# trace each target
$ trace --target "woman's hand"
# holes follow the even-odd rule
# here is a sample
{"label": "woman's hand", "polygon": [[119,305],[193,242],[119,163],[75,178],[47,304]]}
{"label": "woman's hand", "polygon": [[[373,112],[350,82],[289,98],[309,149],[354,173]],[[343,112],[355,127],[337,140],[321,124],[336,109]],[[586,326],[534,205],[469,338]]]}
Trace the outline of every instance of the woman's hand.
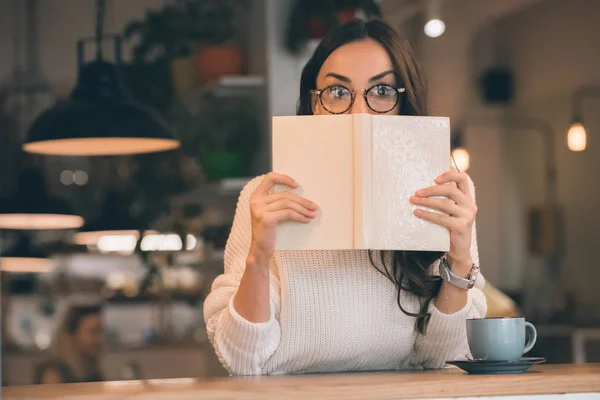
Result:
{"label": "woman's hand", "polygon": [[[477,211],[477,207],[470,190],[468,178],[466,173],[452,170],[435,179],[438,185],[419,190],[415,194],[410,200],[413,204],[443,212],[440,214],[418,209],[413,212],[418,217],[446,228],[450,230],[450,249],[448,257],[451,268],[455,274],[466,277],[470,272],[472,265],[472,259],[470,251],[472,236],[472,229]],[[437,196],[447,197],[442,199],[432,198]]]}
{"label": "woman's hand", "polygon": [[273,186],[277,184],[297,189],[298,183],[290,177],[275,173],[269,173],[263,180],[252,194],[250,202],[252,237],[249,256],[260,264],[268,266],[275,247],[275,227],[280,221],[291,220],[303,223],[308,223],[316,217],[317,204],[288,191],[272,193]]}

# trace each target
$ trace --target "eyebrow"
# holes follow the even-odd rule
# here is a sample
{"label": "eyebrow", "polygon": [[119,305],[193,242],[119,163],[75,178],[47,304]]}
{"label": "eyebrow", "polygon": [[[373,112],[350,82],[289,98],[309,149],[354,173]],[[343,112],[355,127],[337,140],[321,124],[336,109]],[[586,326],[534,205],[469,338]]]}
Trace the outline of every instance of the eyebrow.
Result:
{"label": "eyebrow", "polygon": [[392,70],[388,70],[372,77],[369,80],[369,82],[373,82],[378,80],[390,74],[394,74],[395,76],[395,71]]}
{"label": "eyebrow", "polygon": [[328,73],[324,76],[327,77],[332,77],[341,81],[349,83],[351,82],[350,78],[347,77],[339,74],[333,73]]}
{"label": "eyebrow", "polygon": [[[325,77],[332,77],[339,80],[348,83],[352,82],[351,81],[351,79],[345,76],[335,73],[326,73]],[[369,82],[373,82],[378,80],[390,74],[395,74],[395,71],[391,70],[388,70],[374,76],[369,79]]]}

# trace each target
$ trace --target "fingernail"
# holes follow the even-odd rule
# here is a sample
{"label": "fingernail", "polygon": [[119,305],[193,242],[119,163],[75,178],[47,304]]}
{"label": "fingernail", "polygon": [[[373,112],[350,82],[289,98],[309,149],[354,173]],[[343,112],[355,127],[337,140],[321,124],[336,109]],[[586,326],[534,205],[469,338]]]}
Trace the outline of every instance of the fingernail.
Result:
{"label": "fingernail", "polygon": [[420,215],[424,212],[420,209],[415,209],[414,212],[415,214]]}
{"label": "fingernail", "polygon": [[416,195],[420,196],[425,194],[425,190],[421,189],[416,191]]}

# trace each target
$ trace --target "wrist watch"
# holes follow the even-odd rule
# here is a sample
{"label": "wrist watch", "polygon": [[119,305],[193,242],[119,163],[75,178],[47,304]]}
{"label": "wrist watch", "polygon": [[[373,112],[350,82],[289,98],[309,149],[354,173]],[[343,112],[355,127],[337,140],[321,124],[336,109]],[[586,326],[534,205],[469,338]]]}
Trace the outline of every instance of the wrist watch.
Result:
{"label": "wrist watch", "polygon": [[479,268],[477,265],[473,264],[468,276],[465,279],[455,274],[450,270],[450,266],[448,260],[445,255],[441,260],[439,269],[440,275],[443,280],[453,285],[462,289],[469,289],[473,288],[477,279],[479,275]]}

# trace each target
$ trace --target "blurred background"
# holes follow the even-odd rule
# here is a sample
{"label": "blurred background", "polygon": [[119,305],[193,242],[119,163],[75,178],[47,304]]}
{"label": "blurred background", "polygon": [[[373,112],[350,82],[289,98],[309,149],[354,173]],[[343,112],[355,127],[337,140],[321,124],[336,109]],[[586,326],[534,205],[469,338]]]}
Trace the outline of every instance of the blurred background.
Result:
{"label": "blurred background", "polygon": [[[596,267],[600,235],[600,186],[596,171],[600,171],[600,0],[320,0],[0,0],[0,239],[2,350],[2,385],[32,384],[41,381],[45,365],[59,358],[85,372],[73,380],[197,377],[225,375],[206,337],[201,305],[213,279],[223,270],[223,253],[240,188],[252,177],[270,170],[270,117],[295,114],[301,70],[326,30],[353,17],[381,17],[410,37],[428,77],[431,114],[451,117],[455,159],[475,180],[479,210],[477,222],[481,268],[492,287],[487,291],[491,315],[523,315],[538,326],[539,340],[531,355],[545,356],[550,363],[600,361],[600,268]],[[72,140],[56,142],[57,126]]]}

